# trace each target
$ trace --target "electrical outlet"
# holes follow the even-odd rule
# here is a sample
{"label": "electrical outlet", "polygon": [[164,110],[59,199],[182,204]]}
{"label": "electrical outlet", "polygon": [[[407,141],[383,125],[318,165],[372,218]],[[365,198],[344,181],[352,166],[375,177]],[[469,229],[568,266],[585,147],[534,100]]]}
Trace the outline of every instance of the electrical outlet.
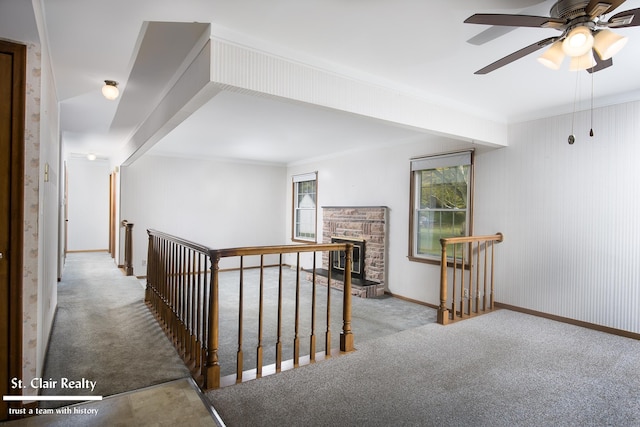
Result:
{"label": "electrical outlet", "polygon": [[469,298],[469,290],[465,288],[463,293],[463,297],[465,298]]}
{"label": "electrical outlet", "polygon": [[141,261],[141,265],[143,266],[146,266],[147,265],[147,261],[148,260],[144,259]]}

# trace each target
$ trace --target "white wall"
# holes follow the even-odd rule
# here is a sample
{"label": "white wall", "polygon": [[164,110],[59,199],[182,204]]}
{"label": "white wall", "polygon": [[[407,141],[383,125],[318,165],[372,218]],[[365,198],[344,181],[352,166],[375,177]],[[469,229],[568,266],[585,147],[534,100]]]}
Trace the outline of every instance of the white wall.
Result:
{"label": "white wall", "polygon": [[638,217],[640,206],[640,181],[636,164],[640,156],[640,103],[636,102],[596,109],[594,113],[594,138],[589,138],[590,112],[581,112],[576,115],[574,127],[577,141],[572,146],[566,142],[572,128],[572,116],[568,115],[511,125],[509,135],[509,147],[476,156],[476,233],[505,232],[505,241],[499,246],[496,299],[500,302],[577,320],[638,333],[640,329],[640,228]]}
{"label": "white wall", "polygon": [[287,239],[290,239],[291,209],[291,176],[302,173],[318,171],[318,236],[322,236],[322,206],[385,206],[389,207],[387,228],[388,238],[387,288],[391,293],[433,304],[439,304],[439,266],[408,261],[410,161],[411,157],[457,150],[465,147],[463,142],[453,140],[438,136],[426,135],[419,140],[405,141],[396,143],[387,147],[377,148],[301,165],[291,166],[287,172],[288,179],[287,194]]}
{"label": "white wall", "polygon": [[108,250],[109,204],[109,161],[97,159],[93,161],[83,158],[72,158],[67,159],[68,183],[68,242],[67,251]]}
{"label": "white wall", "polygon": [[57,303],[57,282],[59,274],[59,229],[60,225],[59,216],[60,211],[59,206],[61,175],[59,124],[59,113],[53,80],[53,75],[47,53],[43,50],[42,54],[40,114],[40,148],[41,152],[39,206],[39,269],[38,306],[37,368],[36,375],[42,377],[46,355],[48,341],[53,324]]}
{"label": "white wall", "polygon": [[186,159],[144,155],[130,166],[121,168],[121,218],[134,223],[134,275],[146,275],[146,268],[143,264],[147,257],[147,229],[154,229],[178,236],[214,248],[283,244],[286,173],[285,167],[195,159]]}

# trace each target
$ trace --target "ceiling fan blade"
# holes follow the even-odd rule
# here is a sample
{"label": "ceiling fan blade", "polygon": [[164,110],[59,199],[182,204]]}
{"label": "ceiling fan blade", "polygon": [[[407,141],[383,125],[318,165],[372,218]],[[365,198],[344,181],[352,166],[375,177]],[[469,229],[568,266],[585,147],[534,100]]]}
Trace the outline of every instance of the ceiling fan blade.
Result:
{"label": "ceiling fan blade", "polygon": [[521,27],[550,27],[554,28],[566,24],[566,20],[540,16],[503,14],[474,14],[465,20],[464,23],[482,24],[487,25]]}
{"label": "ceiling fan blade", "polygon": [[606,60],[601,60],[597,52],[598,51],[593,50],[593,55],[596,62],[596,65],[593,67],[586,70],[590,73],[598,72],[613,65],[612,57]]}
{"label": "ceiling fan blade", "polygon": [[[481,45],[501,37],[517,29],[517,27],[505,26],[491,26],[468,40],[467,43],[474,45]],[[545,0],[520,0],[525,2],[527,4],[520,4],[521,7],[528,6],[524,9],[516,11],[518,15],[540,15],[546,12]],[[517,1],[511,0],[504,0],[505,5],[501,5],[501,8],[515,7],[519,9]]]}
{"label": "ceiling fan blade", "polygon": [[586,13],[592,18],[599,16],[603,14],[611,12],[617,8],[625,2],[625,0],[591,0],[585,9]]}
{"label": "ceiling fan blade", "polygon": [[474,74],[483,75],[493,71],[519,59],[544,47],[552,43],[558,39],[558,37],[551,37],[532,44],[509,55],[475,72]]}
{"label": "ceiling fan blade", "polygon": [[618,13],[610,18],[607,24],[608,27],[613,28],[622,28],[629,27],[640,26],[640,8],[637,8]]}
{"label": "ceiling fan blade", "polygon": [[475,36],[467,40],[467,44],[468,43],[475,45],[481,45],[500,37],[516,29],[516,27],[498,26],[493,26],[479,33]]}

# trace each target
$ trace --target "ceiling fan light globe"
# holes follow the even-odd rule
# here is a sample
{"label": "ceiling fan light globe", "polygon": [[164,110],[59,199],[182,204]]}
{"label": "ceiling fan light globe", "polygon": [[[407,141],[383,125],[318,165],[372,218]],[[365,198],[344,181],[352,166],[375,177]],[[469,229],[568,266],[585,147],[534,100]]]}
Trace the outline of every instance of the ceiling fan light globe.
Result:
{"label": "ceiling fan light globe", "polygon": [[571,58],[571,61],[569,67],[569,71],[577,71],[586,70],[595,66],[596,62],[593,56],[592,52],[589,52],[584,55]]}
{"label": "ceiling fan light globe", "polygon": [[540,63],[548,68],[553,70],[557,70],[560,68],[565,57],[561,41],[556,41],[558,42],[553,43],[550,48],[545,51],[541,56],[537,58]]}
{"label": "ceiling fan light globe", "polygon": [[594,43],[594,38],[589,28],[583,26],[579,26],[571,30],[562,43],[563,52],[571,57],[577,57],[582,56],[589,52],[592,48]]}
{"label": "ceiling fan light globe", "polygon": [[607,29],[600,30],[594,38],[594,43],[593,47],[596,51],[602,60],[606,60],[612,57],[616,54],[626,45],[628,38],[615,33]]}

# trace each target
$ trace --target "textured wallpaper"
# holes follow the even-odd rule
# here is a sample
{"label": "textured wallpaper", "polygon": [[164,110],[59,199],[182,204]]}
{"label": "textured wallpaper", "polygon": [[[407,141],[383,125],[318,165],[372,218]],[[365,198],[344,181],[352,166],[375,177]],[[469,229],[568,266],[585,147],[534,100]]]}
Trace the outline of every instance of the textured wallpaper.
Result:
{"label": "textured wallpaper", "polygon": [[[38,282],[38,224],[39,202],[40,164],[40,111],[41,77],[41,54],[40,45],[29,43],[27,47],[26,109],[25,124],[25,159],[24,182],[24,215],[23,298],[23,378],[30,379],[36,376],[37,362]],[[36,389],[26,388],[25,393],[37,393]]]}

